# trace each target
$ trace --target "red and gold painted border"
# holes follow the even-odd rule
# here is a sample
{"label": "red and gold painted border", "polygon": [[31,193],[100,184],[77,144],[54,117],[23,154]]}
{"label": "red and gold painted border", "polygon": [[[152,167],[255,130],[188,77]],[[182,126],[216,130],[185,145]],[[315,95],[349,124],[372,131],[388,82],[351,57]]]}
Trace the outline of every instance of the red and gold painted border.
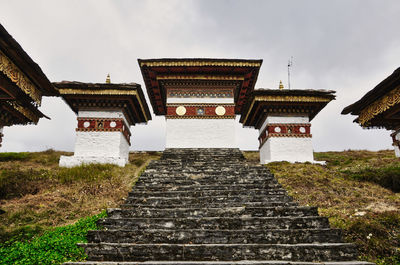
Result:
{"label": "red and gold painted border", "polygon": [[130,145],[130,138],[131,134],[128,126],[127,126],[122,118],[95,118],[77,117],[78,125],[75,131],[90,132],[95,132],[93,131],[102,132],[111,132],[118,131],[122,133]]}
{"label": "red and gold painted border", "polygon": [[[166,117],[172,119],[230,119],[235,118],[235,104],[167,104],[167,113]],[[179,115],[176,113],[176,109],[181,106],[184,106],[187,112],[183,115]],[[216,108],[220,106],[225,107],[225,113],[222,115],[218,115],[216,112]],[[203,110],[203,114],[198,114],[199,109]]]}
{"label": "red and gold painted border", "polygon": [[301,123],[269,123],[264,129],[261,133],[258,139],[260,144],[260,149],[262,146],[269,138],[274,137],[282,137],[305,138],[310,138],[312,137],[311,130],[311,124],[307,123],[299,124]]}

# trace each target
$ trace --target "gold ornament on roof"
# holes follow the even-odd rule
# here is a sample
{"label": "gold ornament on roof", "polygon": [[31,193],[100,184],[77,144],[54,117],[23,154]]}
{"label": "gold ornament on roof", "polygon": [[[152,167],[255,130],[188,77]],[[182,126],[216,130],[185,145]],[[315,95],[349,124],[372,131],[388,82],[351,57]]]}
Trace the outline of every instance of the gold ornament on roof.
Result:
{"label": "gold ornament on roof", "polygon": [[110,74],[108,74],[106,78],[106,83],[109,84],[111,83],[110,76]]}
{"label": "gold ornament on roof", "polygon": [[284,88],[282,81],[280,79],[279,88],[281,90],[285,89]]}

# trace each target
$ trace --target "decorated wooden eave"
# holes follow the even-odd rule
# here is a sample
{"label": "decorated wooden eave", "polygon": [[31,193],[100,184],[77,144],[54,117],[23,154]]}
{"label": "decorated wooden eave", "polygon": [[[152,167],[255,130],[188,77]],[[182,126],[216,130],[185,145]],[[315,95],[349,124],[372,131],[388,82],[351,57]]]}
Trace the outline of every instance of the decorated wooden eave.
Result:
{"label": "decorated wooden eave", "polygon": [[80,110],[88,109],[93,110],[105,110],[122,109],[131,126],[137,123],[144,123],[151,119],[151,115],[143,93],[140,85],[135,83],[122,84],[112,83],[85,83],[73,81],[64,81],[53,83],[59,90],[59,92],[62,97],[76,114]]}
{"label": "decorated wooden eave", "polygon": [[240,114],[249,94],[253,91],[258,75],[262,60],[223,59],[200,59],[154,59],[138,60],[153,110],[156,115],[166,115],[166,107],[167,89],[172,88],[181,88],[186,89],[191,88],[212,89],[230,89],[233,91],[235,104],[235,113]]}
{"label": "decorated wooden eave", "polygon": [[343,109],[342,114],[347,114],[358,115],[358,117],[353,121],[358,123],[365,128],[385,128],[390,130],[398,129],[400,126],[400,67],[389,76],[381,82],[374,88],[366,94],[359,100]]}
{"label": "decorated wooden eave", "polygon": [[32,123],[36,124],[41,117],[46,117],[37,108],[41,103],[42,96],[54,96],[58,95],[58,91],[50,82],[40,68],[29,56],[18,43],[5,29],[1,24],[0,27],[0,99],[1,115],[0,126],[9,126],[15,124],[25,124]]}
{"label": "decorated wooden eave", "polygon": [[244,126],[254,127],[259,130],[265,118],[268,114],[276,114],[305,115],[309,117],[310,121],[332,100],[335,99],[335,91],[329,90],[291,89],[258,89],[253,91],[243,109],[240,121]]}

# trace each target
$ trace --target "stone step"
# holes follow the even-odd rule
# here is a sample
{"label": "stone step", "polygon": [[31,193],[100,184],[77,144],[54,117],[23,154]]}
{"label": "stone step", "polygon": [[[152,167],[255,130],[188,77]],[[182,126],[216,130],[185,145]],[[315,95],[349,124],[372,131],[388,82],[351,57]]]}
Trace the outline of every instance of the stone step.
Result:
{"label": "stone step", "polygon": [[[212,208],[216,208],[239,207],[283,207],[298,206],[298,202],[223,202],[219,203],[214,203],[206,205],[204,207]],[[165,209],[185,207],[186,208],[199,208],[199,204],[188,204],[182,205],[182,203],[176,204],[151,205],[146,203],[144,204],[133,203],[131,204],[125,203],[121,205],[121,208],[127,209],[138,208],[153,208],[160,209],[164,208]]]}
{"label": "stone step", "polygon": [[357,254],[352,244],[340,243],[308,244],[143,244],[121,243],[82,243],[77,245],[84,247],[89,259],[92,260],[105,261],[109,260],[116,261],[163,261],[167,260],[172,261],[178,260],[179,261],[200,261],[263,260],[268,259],[302,261],[314,261],[318,260],[329,261],[347,261],[357,259]]}
{"label": "stone step", "polygon": [[123,209],[119,208],[107,209],[107,215],[111,218],[131,218],[135,217],[150,218],[148,217],[157,218],[173,218],[196,217],[267,217],[290,216],[318,216],[318,212],[317,207],[298,206],[296,207],[242,207],[244,206],[236,207],[212,208],[208,207],[204,208],[161,208],[137,207],[130,209]]}
{"label": "stone step", "polygon": [[268,182],[260,184],[241,184],[207,185],[175,185],[171,184],[159,185],[155,185],[142,183],[138,181],[133,188],[133,191],[189,191],[212,190],[234,190],[259,189],[264,189],[269,190],[278,189],[282,189],[281,185],[277,183],[268,183]]}
{"label": "stone step", "polygon": [[206,172],[207,171],[200,170],[189,172],[183,172],[179,170],[169,171],[161,172],[158,171],[151,173],[147,171],[140,176],[142,179],[177,178],[192,178],[194,174],[198,178],[210,178],[214,179],[223,178],[251,178],[249,177],[255,178],[255,177],[272,179],[275,177],[271,173],[267,172],[259,172],[253,171],[255,172],[247,171],[242,172],[236,171],[224,171],[218,170]]}
{"label": "stone step", "polygon": [[244,184],[261,185],[266,184],[266,182],[269,184],[277,184],[276,180],[254,179],[222,179],[218,181],[214,181],[205,179],[198,178],[200,179],[186,179],[180,180],[170,179],[147,181],[143,181],[139,180],[137,184],[142,185],[150,184],[153,185],[159,185],[172,184],[181,186],[196,185],[206,185],[211,183],[216,184],[225,185]]}
{"label": "stone step", "polygon": [[328,261],[326,262],[322,261],[318,262],[303,262],[289,261],[267,260],[243,260],[241,261],[158,261],[132,262],[126,261],[128,262],[96,261],[74,262],[67,262],[63,264],[68,265],[142,265],[140,264],[147,265],[374,265],[374,263],[365,262],[356,260],[339,262]]}
{"label": "stone step", "polygon": [[275,179],[270,180],[258,179],[247,179],[231,180],[229,179],[217,181],[212,181],[205,179],[196,179],[190,180],[192,179],[179,180],[169,179],[149,181],[141,181],[140,178],[136,185],[149,185],[153,186],[158,185],[166,185],[171,184],[169,185],[186,186],[191,186],[195,185],[208,186],[209,184],[229,186],[230,185],[232,186],[238,184],[255,185],[252,187],[258,187],[262,189],[263,187],[271,185],[278,185]]}
{"label": "stone step", "polygon": [[146,174],[152,173],[161,174],[177,174],[181,173],[206,174],[221,174],[221,172],[228,174],[236,175],[241,174],[239,175],[250,174],[266,174],[272,176],[266,169],[247,169],[227,167],[223,168],[224,167],[205,167],[201,166],[197,167],[189,166],[184,167],[162,166],[153,166],[146,168]]}
{"label": "stone step", "polygon": [[235,181],[244,179],[249,180],[256,180],[273,181],[277,181],[273,176],[265,174],[242,174],[244,175],[236,174],[221,174],[221,172],[215,173],[209,174],[211,173],[205,173],[193,172],[191,173],[183,173],[165,174],[157,173],[157,175],[148,176],[148,175],[140,175],[140,181],[150,182],[154,181],[167,180],[196,180],[200,179],[209,181],[218,182],[222,180],[231,180]]}
{"label": "stone step", "polygon": [[102,225],[108,229],[124,229],[131,230],[154,229],[169,229],[173,230],[202,229],[242,230],[251,229],[261,230],[264,229],[314,229],[329,228],[329,222],[326,217],[312,216],[305,217],[225,217],[206,217],[198,218],[194,217],[180,218],[112,218],[100,219],[98,224]]}
{"label": "stone step", "polygon": [[188,197],[190,195],[194,197],[207,196],[230,196],[247,195],[251,196],[256,195],[285,195],[287,194],[286,190],[282,189],[267,190],[263,189],[250,189],[246,190],[209,190],[187,191],[155,191],[151,192],[145,191],[140,191],[134,190],[133,192],[129,192],[128,197],[144,197],[148,196],[165,197]]}
{"label": "stone step", "polygon": [[143,197],[137,198],[133,197],[129,197],[125,200],[125,204],[140,204],[161,205],[180,204],[183,206],[187,204],[191,204],[192,205],[196,204],[200,206],[208,204],[219,203],[229,203],[231,202],[236,203],[259,202],[290,202],[294,200],[288,195],[272,195],[254,196],[250,196],[244,195],[242,196],[214,196],[192,197]]}
{"label": "stone step", "polygon": [[148,243],[157,244],[165,243],[170,244],[258,244],[287,244],[310,243],[333,243],[342,242],[342,237],[341,230],[337,229],[318,229],[280,230],[201,230],[197,229],[189,230],[163,230],[159,229],[153,230],[146,230],[133,231],[129,230],[111,230],[89,231],[87,235],[88,242],[95,243],[129,243],[144,244]]}

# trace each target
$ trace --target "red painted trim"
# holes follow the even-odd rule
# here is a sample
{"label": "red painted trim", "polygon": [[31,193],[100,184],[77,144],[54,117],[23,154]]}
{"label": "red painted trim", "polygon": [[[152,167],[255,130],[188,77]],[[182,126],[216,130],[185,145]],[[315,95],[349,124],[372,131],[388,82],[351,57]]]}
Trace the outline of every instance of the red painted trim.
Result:
{"label": "red painted trim", "polygon": [[[302,124],[297,123],[285,124],[277,123],[271,124],[273,123],[269,124],[268,124],[260,134],[258,138],[260,144],[259,148],[261,148],[266,141],[270,138],[273,137],[283,137],[304,138],[310,138],[312,137],[311,130],[311,125],[310,123],[306,123]],[[305,132],[301,132],[300,129],[302,126],[305,130]],[[280,128],[280,131],[278,132],[275,131],[275,128]]]}
{"label": "red painted trim", "polygon": [[[131,133],[128,126],[126,124],[122,118],[93,118],[79,117],[77,118],[78,122],[76,130],[77,131],[90,132],[94,131],[103,132],[109,132],[118,131],[122,133],[130,145],[130,141]],[[115,127],[111,127],[111,122],[115,122],[116,123]],[[84,126],[85,122],[89,122],[90,123],[88,127]]]}
{"label": "red painted trim", "polygon": [[[195,117],[218,117],[233,116],[235,115],[234,111],[235,107],[234,105],[209,105],[209,104],[202,106],[203,105],[195,106],[188,106],[183,104],[178,106],[176,105],[174,106],[167,106],[167,116],[172,117],[182,117],[182,118],[186,116]],[[220,116],[215,113],[215,109],[219,106],[223,106],[226,110],[225,114]],[[176,114],[176,110],[179,106],[183,106],[186,108],[186,112],[184,115],[180,116]],[[204,110],[204,114],[202,115],[198,115],[197,112],[198,109],[202,109]]]}

